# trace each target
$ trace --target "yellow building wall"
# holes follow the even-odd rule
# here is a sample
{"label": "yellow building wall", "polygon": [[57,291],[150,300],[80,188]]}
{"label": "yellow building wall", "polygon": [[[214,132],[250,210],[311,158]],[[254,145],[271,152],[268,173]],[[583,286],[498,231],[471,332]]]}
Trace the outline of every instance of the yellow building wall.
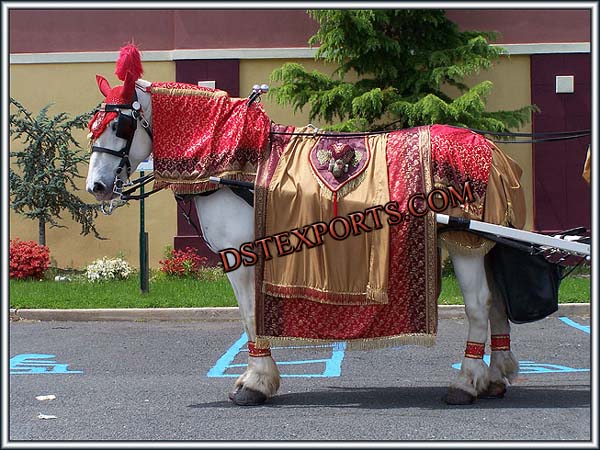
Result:
{"label": "yellow building wall", "polygon": [[[100,74],[107,78],[112,85],[121,84],[114,74],[115,63],[72,63],[68,64],[27,64],[10,66],[10,95],[35,114],[48,103],[55,103],[48,113],[52,116],[63,111],[76,115],[92,109],[103,100],[95,80],[95,75]],[[85,236],[80,235],[80,225],[72,220],[67,212],[59,222],[69,228],[46,228],[46,242],[58,267],[82,268],[95,259],[105,256],[113,257],[121,254],[137,268],[139,259],[139,203],[131,201],[131,205],[119,208],[110,216],[99,215],[95,225],[101,235],[109,240],[97,240],[92,234]],[[165,246],[172,245],[176,229],[176,205],[171,192],[159,192],[146,201],[146,230],[149,234],[149,260],[151,267],[158,267],[158,261],[162,258]],[[26,219],[10,211],[10,239],[17,238],[38,241],[38,226],[36,221]],[[145,72],[144,77],[150,80],[175,80],[175,65],[171,62],[146,62],[144,66]],[[77,185],[80,190],[76,194],[85,201],[95,203],[94,197],[85,192],[85,178],[78,181]],[[82,147],[87,151],[87,130],[78,132],[75,136]],[[78,172],[85,177],[87,173],[87,165],[81,165]],[[11,149],[21,148],[19,141],[11,141]]]}
{"label": "yellow building wall", "polygon": [[[49,102],[55,103],[49,113],[53,115],[63,111],[73,114],[79,114],[96,106],[103,99],[96,86],[95,73],[106,77],[112,85],[120,83],[114,75],[114,63],[72,63],[68,64],[34,64],[10,65],[10,95],[19,101],[29,110],[35,113]],[[69,228],[47,228],[47,243],[58,266],[80,268],[100,257],[122,255],[136,267],[138,263],[139,202],[131,202],[131,204],[118,209],[110,216],[99,216],[95,224],[101,235],[109,239],[104,241],[96,239],[91,235],[81,237],[79,225],[67,217],[60,222]],[[492,70],[471,78],[467,83],[471,84],[487,79],[495,83],[487,105],[491,109],[515,109],[531,103],[529,55],[520,55],[501,59]],[[156,268],[166,246],[172,245],[176,230],[176,204],[170,191],[162,191],[146,200],[146,229],[149,234],[149,252],[150,266]],[[262,59],[260,60],[240,60],[240,93],[249,93],[253,84],[268,83],[271,72],[287,61],[301,63],[309,70],[316,69],[328,74],[333,72],[334,66],[309,59],[300,60]],[[531,144],[514,145],[500,144],[501,148],[518,162],[523,170],[522,182],[524,186],[528,212],[527,227],[532,227],[532,159]],[[267,95],[263,95],[262,101],[271,119],[278,123],[302,126],[309,123],[307,108],[294,114],[291,107],[278,105]],[[37,223],[10,212],[10,237],[37,241]],[[175,64],[171,62],[145,62],[144,78],[153,81],[164,81],[175,80]],[[85,192],[85,179],[78,183],[80,197],[92,203],[94,198]],[[87,146],[85,130],[75,135],[83,147]],[[87,175],[87,165],[81,165],[80,174]],[[11,147],[16,149],[20,144],[11,141]],[[319,121],[313,121],[314,126],[323,126]],[[530,131],[530,124],[520,131]]]}

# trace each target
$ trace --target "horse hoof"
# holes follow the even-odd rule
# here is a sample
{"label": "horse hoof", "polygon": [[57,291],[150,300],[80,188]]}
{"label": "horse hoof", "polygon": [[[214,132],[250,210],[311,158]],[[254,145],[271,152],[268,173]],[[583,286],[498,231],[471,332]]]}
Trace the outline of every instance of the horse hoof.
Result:
{"label": "horse hoof", "polygon": [[476,397],[462,390],[455,388],[448,388],[448,391],[446,395],[443,399],[444,402],[449,405],[470,405],[475,401]]}
{"label": "horse hoof", "polygon": [[494,399],[503,398],[506,392],[506,387],[504,383],[500,382],[492,382],[488,385],[487,389],[478,395],[478,398],[487,399]]}
{"label": "horse hoof", "polygon": [[235,397],[237,393],[238,393],[242,386],[238,385],[238,387],[237,385],[233,391],[228,393],[228,399],[235,402]]}
{"label": "horse hoof", "polygon": [[231,393],[230,394],[230,398],[236,405],[243,406],[256,406],[264,404],[267,400],[267,396],[261,392],[246,387],[242,387],[242,388]]}

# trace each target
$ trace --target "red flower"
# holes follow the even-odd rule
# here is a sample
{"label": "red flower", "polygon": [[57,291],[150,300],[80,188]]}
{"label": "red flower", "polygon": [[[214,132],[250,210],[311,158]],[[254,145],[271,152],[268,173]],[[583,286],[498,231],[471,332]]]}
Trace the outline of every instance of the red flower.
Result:
{"label": "red flower", "polygon": [[48,247],[40,245],[33,241],[22,241],[17,238],[10,241],[9,254],[9,274],[10,278],[21,279],[32,278],[41,279],[50,264],[50,253]]}
{"label": "red flower", "polygon": [[161,271],[171,276],[184,277],[194,277],[198,275],[202,267],[206,265],[207,258],[197,254],[196,250],[190,247],[186,247],[185,250],[171,250],[166,259],[160,260],[159,263],[161,266]]}

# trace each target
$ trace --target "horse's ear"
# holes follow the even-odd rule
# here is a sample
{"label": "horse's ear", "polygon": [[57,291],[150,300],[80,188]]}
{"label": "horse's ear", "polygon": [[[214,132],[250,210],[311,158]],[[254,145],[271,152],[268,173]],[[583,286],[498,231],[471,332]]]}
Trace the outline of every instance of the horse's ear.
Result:
{"label": "horse's ear", "polygon": [[109,82],[104,77],[100,75],[96,75],[96,80],[99,88],[102,94],[106,97],[111,92],[111,88]]}
{"label": "horse's ear", "polygon": [[130,72],[128,72],[125,77],[122,93],[122,98],[127,101],[132,98],[134,93],[135,87],[135,82],[134,75]]}

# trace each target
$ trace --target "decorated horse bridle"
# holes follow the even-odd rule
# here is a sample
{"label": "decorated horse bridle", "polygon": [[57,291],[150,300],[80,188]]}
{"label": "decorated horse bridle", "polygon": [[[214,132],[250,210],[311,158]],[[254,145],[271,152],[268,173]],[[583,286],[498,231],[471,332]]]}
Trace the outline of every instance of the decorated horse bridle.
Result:
{"label": "decorated horse bridle", "polygon": [[[116,131],[116,136],[126,141],[125,146],[121,150],[116,150],[98,146],[92,146],[92,152],[106,153],[121,158],[119,164],[115,170],[115,178],[113,188],[113,193],[119,195],[119,198],[108,201],[103,201],[101,205],[102,212],[106,215],[110,215],[115,208],[122,205],[126,201],[137,197],[129,194],[135,190],[153,179],[152,175],[140,178],[133,181],[130,180],[131,170],[131,164],[129,156],[130,151],[136,129],[139,122],[150,138],[153,138],[149,123],[145,118],[135,90],[130,104],[102,104],[100,111],[105,112],[114,112],[118,113],[117,123],[113,125],[113,130]],[[126,179],[124,179],[120,176],[125,168]],[[124,187],[134,187],[134,188],[127,191],[123,191]],[[125,113],[122,111],[131,111],[131,115]],[[140,88],[136,85],[136,89]]]}

